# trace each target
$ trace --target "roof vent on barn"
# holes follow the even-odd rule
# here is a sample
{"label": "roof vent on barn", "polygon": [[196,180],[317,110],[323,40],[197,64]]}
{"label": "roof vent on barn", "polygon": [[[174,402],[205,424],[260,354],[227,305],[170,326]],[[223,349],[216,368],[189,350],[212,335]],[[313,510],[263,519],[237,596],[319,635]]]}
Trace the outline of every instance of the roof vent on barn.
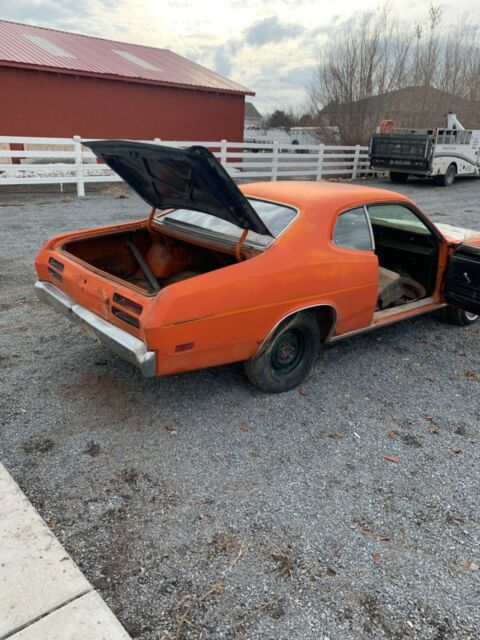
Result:
{"label": "roof vent on barn", "polygon": [[148,62],[137,56],[129,52],[122,50],[112,49],[113,52],[121,56],[127,60],[145,69],[155,71],[162,71],[162,70]]}
{"label": "roof vent on barn", "polygon": [[22,36],[39,47],[53,56],[71,58],[75,58],[75,56],[53,43],[51,41],[44,37],[32,34],[28,34],[24,33]]}

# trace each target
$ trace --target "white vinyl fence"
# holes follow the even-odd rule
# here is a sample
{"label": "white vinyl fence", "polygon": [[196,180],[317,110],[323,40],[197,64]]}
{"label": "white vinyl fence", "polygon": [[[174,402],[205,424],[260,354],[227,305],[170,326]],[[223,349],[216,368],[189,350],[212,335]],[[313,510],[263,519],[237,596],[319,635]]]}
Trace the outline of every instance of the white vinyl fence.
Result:
{"label": "white vinyl fence", "polygon": [[[356,178],[370,172],[367,146],[299,145],[279,143],[255,143],[220,141],[165,141],[157,138],[146,142],[177,147],[187,147],[199,144],[210,149],[235,180],[263,180],[302,179],[319,180],[324,177],[333,176]],[[44,138],[0,136],[0,189],[2,185],[76,184],[78,197],[85,196],[85,183],[121,182],[121,178],[105,165],[97,163],[94,154],[82,144],[82,139],[79,135],[72,138]],[[24,150],[11,150],[9,145],[24,145]]]}

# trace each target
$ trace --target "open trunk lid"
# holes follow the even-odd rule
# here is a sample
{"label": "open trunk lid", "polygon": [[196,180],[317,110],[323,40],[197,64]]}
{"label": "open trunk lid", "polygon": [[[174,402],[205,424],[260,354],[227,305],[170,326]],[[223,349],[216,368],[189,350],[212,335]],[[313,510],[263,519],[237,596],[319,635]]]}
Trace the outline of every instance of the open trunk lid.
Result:
{"label": "open trunk lid", "polygon": [[250,230],[263,235],[272,235],[256,212],[225,170],[209,150],[201,146],[193,146],[187,149],[181,149],[159,145],[119,140],[115,141],[104,140],[83,143],[88,147],[126,182],[150,205],[158,209],[186,209],[203,212],[230,222],[241,228]]}

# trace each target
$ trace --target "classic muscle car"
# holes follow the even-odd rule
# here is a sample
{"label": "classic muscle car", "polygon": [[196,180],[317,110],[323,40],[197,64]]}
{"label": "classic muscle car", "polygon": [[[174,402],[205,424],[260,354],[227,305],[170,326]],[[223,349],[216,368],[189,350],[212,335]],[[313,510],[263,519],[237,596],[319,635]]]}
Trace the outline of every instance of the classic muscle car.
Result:
{"label": "classic muscle car", "polygon": [[201,146],[182,149],[124,141],[99,141],[88,144],[97,156],[121,176],[151,207],[150,214],[137,221],[59,235],[46,242],[36,260],[38,296],[137,367],[147,376],[161,376],[244,360],[247,378],[265,392],[281,392],[295,387],[307,376],[323,346],[354,334],[379,328],[413,316],[441,310],[448,320],[464,326],[476,321],[480,312],[480,232],[433,223],[413,202],[403,195],[382,189],[326,182],[267,182],[237,186],[209,151]]}

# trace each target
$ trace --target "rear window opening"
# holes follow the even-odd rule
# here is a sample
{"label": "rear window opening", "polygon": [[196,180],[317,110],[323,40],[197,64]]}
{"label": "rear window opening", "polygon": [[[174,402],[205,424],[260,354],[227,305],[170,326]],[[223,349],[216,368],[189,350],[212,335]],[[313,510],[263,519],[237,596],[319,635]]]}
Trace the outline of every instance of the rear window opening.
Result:
{"label": "rear window opening", "polygon": [[[187,233],[222,244],[231,245],[236,244],[242,235],[243,229],[229,221],[210,214],[188,209],[176,209],[167,213],[160,211],[153,216],[152,223],[156,226]],[[296,209],[285,205],[251,198],[247,198],[248,202],[254,209],[271,235],[262,235],[249,230],[246,240],[246,246],[259,250],[264,250],[287,228],[297,215]]]}

